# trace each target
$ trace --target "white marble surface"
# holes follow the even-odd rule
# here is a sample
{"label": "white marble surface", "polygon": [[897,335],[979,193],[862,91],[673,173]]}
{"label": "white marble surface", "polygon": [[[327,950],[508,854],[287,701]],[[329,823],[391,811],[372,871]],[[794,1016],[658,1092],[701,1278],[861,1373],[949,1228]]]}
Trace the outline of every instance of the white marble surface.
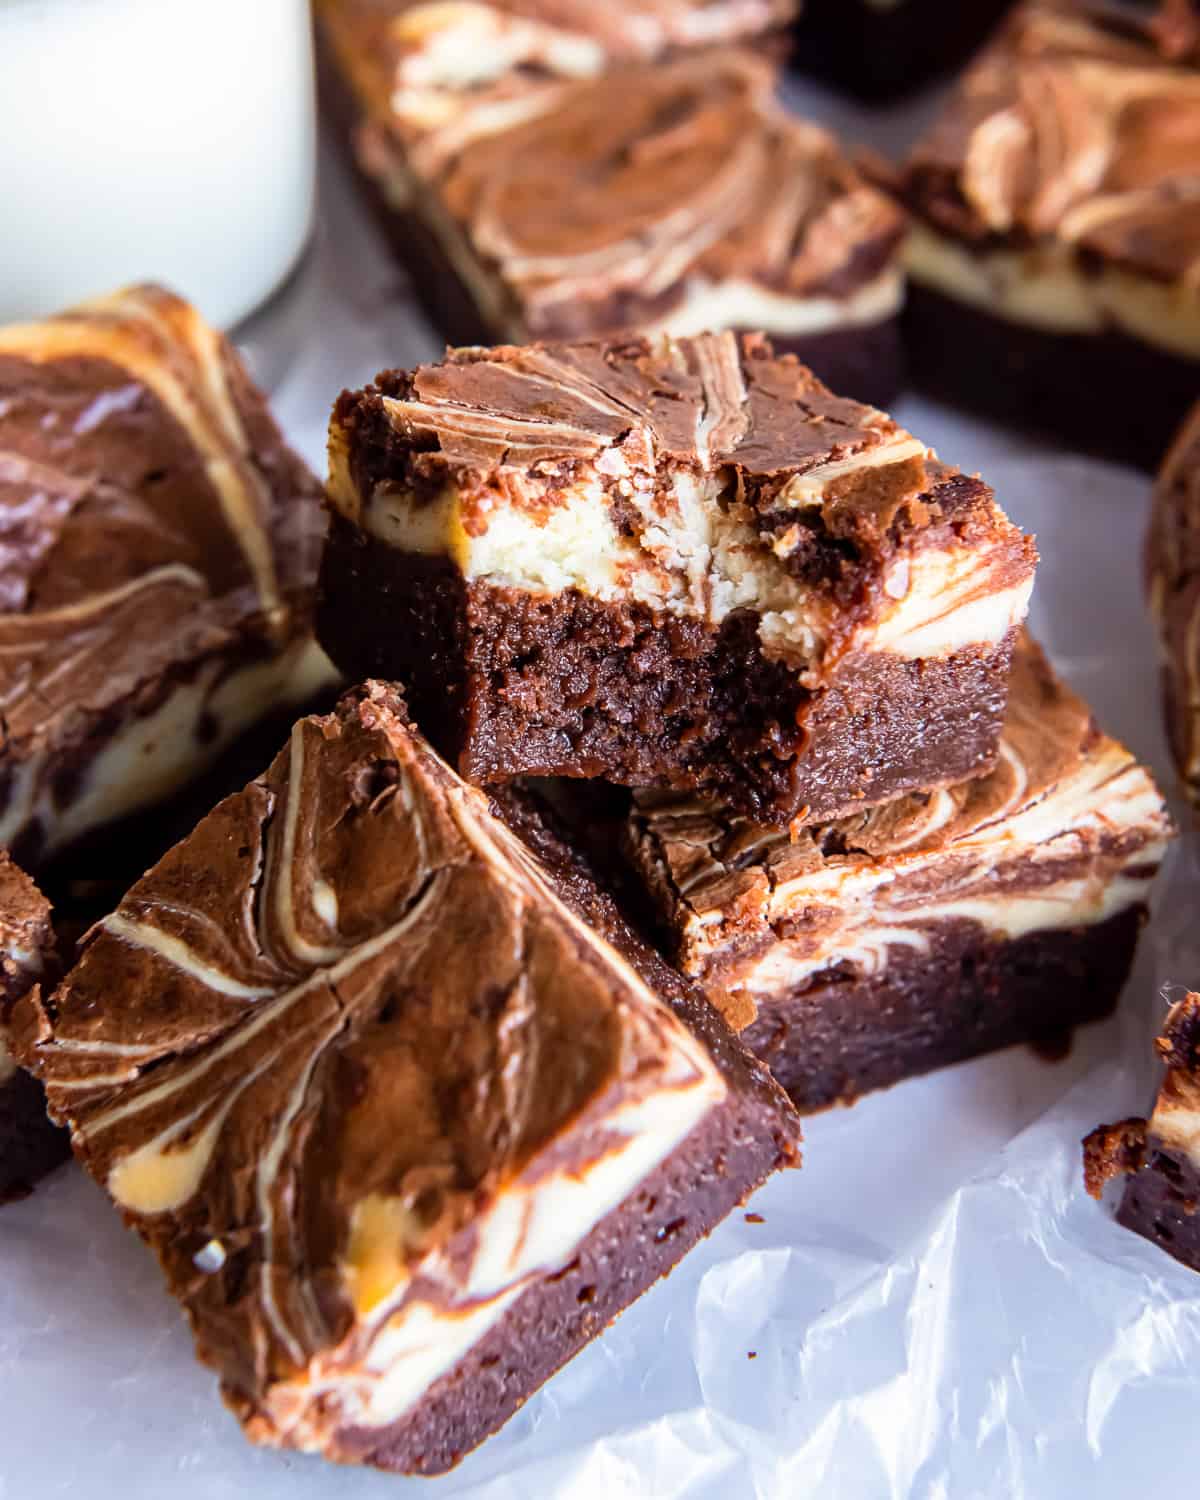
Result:
{"label": "white marble surface", "polygon": [[[1149,1042],[1164,1007],[1159,985],[1200,981],[1199,860],[1182,846],[1160,885],[1159,910],[1118,1018],[1079,1037],[1067,1061],[1052,1066],[1021,1049],[906,1085],[810,1122],[804,1171],[773,1180],[754,1200],[761,1225],[737,1215],[526,1405],[509,1427],[449,1477],[430,1484],[326,1467],[318,1460],[250,1449],[217,1401],[212,1377],[192,1362],[189,1337],[148,1256],[77,1169],[64,1170],[28,1201],[0,1215],[0,1500],[150,1496],[186,1500],[328,1500],[425,1493],[482,1500],[619,1500],[882,1497],[1126,1500],[1143,1489],[1194,1491],[1200,1454],[1200,1280],[1113,1224],[1081,1191],[1078,1140],[1091,1125],[1145,1108],[1155,1082]],[[1043,558],[1034,623],[1071,679],[1092,697],[1107,724],[1165,775],[1153,643],[1139,599],[1139,554],[1148,490],[1142,476],[1040,449],[1029,441],[911,398],[896,413],[948,457],[985,473],[1014,517],[1038,532]],[[339,388],[435,352],[438,344],[406,301],[402,277],[376,247],[335,167],[326,162],[322,235],[298,305],[312,310],[310,332],[277,394],[277,411],[294,440],[319,464],[327,407]],[[807,93],[811,106],[879,146],[901,142],[927,105],[882,118]]]}

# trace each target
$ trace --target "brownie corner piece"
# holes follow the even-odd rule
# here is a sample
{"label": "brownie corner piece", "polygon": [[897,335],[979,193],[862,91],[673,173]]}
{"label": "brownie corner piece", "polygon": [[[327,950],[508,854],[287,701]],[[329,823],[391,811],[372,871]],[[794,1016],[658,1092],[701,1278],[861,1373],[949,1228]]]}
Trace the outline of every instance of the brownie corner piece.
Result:
{"label": "brownie corner piece", "polygon": [[1200,1271],[1200,1056],[1200,996],[1192,992],[1171,1006],[1156,1047],[1166,1069],[1150,1120],[1132,1119],[1098,1127],[1083,1142],[1085,1188],[1098,1199],[1108,1180],[1124,1179],[1124,1188],[1117,1212],[1118,1222],[1140,1234],[1192,1270]]}
{"label": "brownie corner piece", "polygon": [[1015,631],[1025,612],[1036,562],[1033,543],[1007,520],[985,483],[950,468],[879,410],[834,396],[808,369],[758,336],[716,335],[451,351],[443,363],[389,374],[338,403],[330,429],[332,528],[322,567],[318,636],[347,675],[402,679],[422,728],[468,780],[485,784],[525,775],[600,777],[628,785],[713,789],[766,821],[831,815],[986,771],[996,752]]}
{"label": "brownie corner piece", "polygon": [[52,1109],[70,1124],[76,1153],[155,1252],[230,1405],[254,1441],[409,1473],[438,1473],[454,1465],[775,1169],[798,1161],[799,1123],[784,1095],[706,1005],[636,940],[530,805],[510,799],[507,824],[422,741],[394,689],[374,682],[345,697],[333,715],[302,719],[268,772],[220,805],[94,928],[73,971],[50,999],[20,1001],[13,1030],[20,1055],[43,1079]]}
{"label": "brownie corner piece", "polygon": [[804,1111],[852,1101],[867,1091],[1011,1044],[1058,1042],[1075,1027],[1110,1013],[1130,970],[1153,879],[1173,828],[1153,778],[1124,747],[1097,729],[1087,706],[1057,679],[1035,644],[1025,637],[1018,647],[999,760],[993,772],[951,788],[910,794],[866,812],[783,831],[739,819],[713,798],[638,792],[626,829],[626,853],[661,917],[667,946],[680,970],[696,981]]}
{"label": "brownie corner piece", "polygon": [[0,1205],[25,1195],[36,1181],[69,1155],[67,1134],[48,1120],[42,1087],[15,1063],[6,1037],[9,1017],[18,1000],[38,984],[51,980],[57,971],[57,951],[49,904],[30,878],[0,848]]}

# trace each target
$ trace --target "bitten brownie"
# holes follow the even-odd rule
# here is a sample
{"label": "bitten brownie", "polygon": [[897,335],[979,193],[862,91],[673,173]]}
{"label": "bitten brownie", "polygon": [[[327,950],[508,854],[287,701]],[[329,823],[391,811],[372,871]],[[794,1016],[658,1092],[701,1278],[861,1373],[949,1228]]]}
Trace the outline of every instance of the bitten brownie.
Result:
{"label": "bitten brownie", "polygon": [[403,113],[422,97],[401,86],[387,97],[382,115],[363,98],[353,109],[356,158],[431,318],[450,341],[459,344],[575,338],[631,329],[684,335],[724,329],[765,330],[836,388],[883,405],[899,387],[904,216],[893,199],[867,183],[830,134],[791,115],[776,99],[777,71],[767,59],[727,48],[565,83],[504,108],[490,102],[415,130]]}
{"label": "bitten brownie", "polygon": [[909,157],[901,193],[914,218],[907,258],[911,277],[907,324],[914,375],[934,393],[1001,417],[1024,421],[1093,451],[1153,468],[1200,389],[1200,198],[1195,189],[1200,152],[1200,7],[1110,4],[1103,0],[1036,0],[1022,6],[967,75],[941,120]]}
{"label": "bitten brownie", "polygon": [[14,1004],[37,983],[53,980],[58,972],[55,935],[51,925],[51,908],[31,879],[0,849],[0,1204],[25,1194],[33,1183],[69,1155],[68,1134],[48,1121],[42,1087],[13,1061],[7,1042],[7,1023]]}
{"label": "bitten brownie", "polygon": [[139,286],[39,323],[0,327],[0,685],[5,730],[0,753],[0,842],[35,872],[90,833],[167,799],[270,710],[304,701],[334,674],[311,636],[311,612],[322,526],[319,485],[287,445],[230,346],[188,304],[158,288]]}
{"label": "bitten brownie", "polygon": [[1111,1011],[1128,972],[1149,889],[1172,826],[1150,776],[1125,749],[1097,729],[1086,706],[1053,675],[1039,649],[1026,639],[1019,645],[998,765],[988,776],[947,789],[911,795],[854,817],[781,832],[731,817],[713,803],[639,793],[628,827],[628,849],[662,916],[672,953],[683,972],[696,979],[803,1110],[852,1100],[863,1092],[1005,1045],[1051,1039]]}
{"label": "bitten brownie", "polygon": [[1165,721],[1172,753],[1185,792],[1193,808],[1200,814],[1200,408],[1198,404],[1180,431],[1162,467],[1156,486],[1146,548],[1146,590],[1162,647]]}
{"label": "bitten brownie", "polygon": [[926,86],[933,77],[956,66],[973,51],[1012,4],[1012,0],[970,0],[966,3],[948,4],[943,0],[822,0],[803,0],[795,30],[795,66],[827,83],[832,80],[856,94],[872,100],[883,100]]}
{"label": "bitten brownie", "polygon": [[1200,995],[1191,994],[1171,1007],[1156,1047],[1167,1068],[1150,1120],[1132,1119],[1096,1128],[1084,1141],[1084,1176],[1086,1189],[1098,1199],[1111,1177],[1127,1178],[1117,1217],[1120,1223],[1142,1235],[1193,1270],[1200,1271]]}
{"label": "bitten brownie", "polygon": [[835,397],[803,366],[759,338],[723,336],[450,351],[443,364],[381,375],[374,386],[339,398],[330,429],[332,528],[322,567],[318,636],[347,676],[403,678],[421,726],[468,780],[488,784],[524,774],[599,777],[626,784],[718,789],[744,810],[781,823],[801,814],[829,816],[985,771],[995,759],[1014,636],[1033,582],[1034,545],[1008,522],[985,484],[945,465],[880,411]]}
{"label": "bitten brownie", "polygon": [[766,1069],[741,1048],[710,1005],[637,941],[528,804],[508,805],[523,842],[413,732],[392,689],[368,683],[326,717],[302,719],[268,773],[216,807],[85,939],[80,960],[52,999],[19,1001],[12,1030],[18,1055],[43,1078],[52,1111],[71,1126],[76,1152],[151,1247],[193,1324],[199,1357],[219,1370],[224,1395],[253,1440],[406,1472],[442,1472],[504,1422],[533,1391],[777,1167],[798,1161],[799,1121]]}

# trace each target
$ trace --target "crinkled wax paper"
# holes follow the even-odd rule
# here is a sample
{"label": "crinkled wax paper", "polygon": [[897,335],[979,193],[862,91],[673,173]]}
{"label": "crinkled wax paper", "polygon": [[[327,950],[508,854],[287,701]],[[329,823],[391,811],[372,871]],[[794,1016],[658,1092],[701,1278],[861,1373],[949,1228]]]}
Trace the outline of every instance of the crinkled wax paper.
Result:
{"label": "crinkled wax paper", "polygon": [[[408,1481],[250,1448],[216,1398],[214,1378],[192,1361],[190,1338],[149,1257],[78,1169],[64,1170],[28,1201],[0,1213],[0,1498],[171,1496],[173,1500],[341,1500],[426,1493],[479,1500],[861,1497],[1115,1497],[1177,1482],[1192,1493],[1200,1454],[1200,1280],[1112,1222],[1081,1190],[1079,1138],[1096,1123],[1146,1109],[1156,1081],[1150,1043],[1164,1008],[1160,985],[1200,984],[1200,856],[1184,840],[1160,882],[1156,915],[1118,1018],[1080,1034],[1067,1060],[1051,1065],[1022,1048],[904,1086],[809,1123],[804,1170],[773,1179],[752,1203],[761,1224],[737,1214],[531,1400],[505,1431],[444,1480]],[[1033,622],[1060,666],[1105,720],[1170,782],[1160,730],[1154,645],[1140,602],[1139,559],[1148,488],[1144,477],[1050,451],[911,399],[896,413],[949,458],[985,472],[1013,517],[1038,533],[1043,554]],[[389,264],[377,256],[338,172],[326,171],[324,236],[303,296],[318,316],[314,336],[276,398],[291,436],[320,464],[325,415],[335,390],[436,351]],[[909,115],[856,122],[878,145],[912,124]]]}

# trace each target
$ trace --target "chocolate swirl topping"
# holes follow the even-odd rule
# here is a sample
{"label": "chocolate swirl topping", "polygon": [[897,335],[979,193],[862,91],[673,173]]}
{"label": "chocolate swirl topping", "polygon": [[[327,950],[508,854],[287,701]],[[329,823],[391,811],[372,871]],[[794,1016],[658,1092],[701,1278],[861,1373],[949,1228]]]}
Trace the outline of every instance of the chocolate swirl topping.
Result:
{"label": "chocolate swirl topping", "polygon": [[930,519],[916,497],[929,481],[955,473],[928,456],[928,450],[882,411],[835,395],[792,355],[777,355],[762,336],[723,334],[676,340],[632,338],[619,341],[449,350],[441,364],[384,372],[364,392],[344,393],[335,406],[330,431],[332,500],[352,518],[376,482],[375,463],[386,451],[390,481],[410,485],[417,496],[433,496],[450,479],[481,507],[489,504],[483,488],[498,485],[507,504],[522,504],[521,478],[544,489],[557,471],[566,482],[575,466],[588,464],[611,476],[683,466],[694,470],[732,468],[737,492],[764,513],[801,503],[810,489],[849,530],[856,520],[882,536],[904,511],[913,525]]}
{"label": "chocolate swirl topping", "polygon": [[532,331],[570,336],[572,305],[603,297],[628,299],[627,325],[642,319],[690,275],[714,281],[737,277],[796,295],[841,295],[882,268],[900,236],[903,220],[894,205],[863,181],[826,132],[787,115],[773,100],[775,73],[763,60],[733,51],[691,58],[571,88],[553,109],[516,128],[476,140],[447,166],[439,186],[446,206],[485,263],[493,265],[517,298]]}
{"label": "chocolate swirl topping", "polygon": [[773,100],[774,70],[759,59],[731,52],[695,57],[569,87],[552,108],[508,129],[483,135],[432,162],[427,141],[413,157],[418,169],[433,177],[446,212],[485,266],[495,270],[528,334],[566,337],[596,323],[595,305],[604,304],[606,326],[627,326],[667,313],[689,280],[745,279],[783,294],[845,296],[883,269],[899,241],[903,219],[893,203],[863,181],[827,133],[787,115]]}
{"label": "chocolate swirl topping", "polygon": [[[526,850],[408,726],[394,691],[369,683],[327,717],[301,720],[267,774],[224,802],[87,936],[79,963],[48,1004],[22,1003],[14,1030],[25,1061],[43,1078],[52,1111],[72,1127],[75,1149],[159,1255],[172,1288],[187,1304],[202,1358],[220,1369],[226,1393],[257,1438],[329,1449],[344,1424],[393,1420],[399,1414],[388,1349],[417,1327],[419,1371],[442,1336],[453,1350],[459,1331],[518,1280],[570,1256],[578,1223],[545,1219],[533,1199],[561,1173],[586,1183],[590,1168],[655,1140],[649,1109],[680,1134],[722,1098],[726,1087],[710,1053],[615,951],[561,903]],[[567,1182],[559,1207],[583,1202]]]}
{"label": "chocolate swirl topping", "polygon": [[1143,11],[1082,0],[1033,0],[1022,7],[996,43],[966,75],[950,108],[909,159],[905,194],[916,211],[950,236],[988,244],[1030,245],[1051,238],[1087,256],[1103,258],[1163,281],[1182,281],[1194,287],[1200,275],[1200,24],[1184,10]]}

